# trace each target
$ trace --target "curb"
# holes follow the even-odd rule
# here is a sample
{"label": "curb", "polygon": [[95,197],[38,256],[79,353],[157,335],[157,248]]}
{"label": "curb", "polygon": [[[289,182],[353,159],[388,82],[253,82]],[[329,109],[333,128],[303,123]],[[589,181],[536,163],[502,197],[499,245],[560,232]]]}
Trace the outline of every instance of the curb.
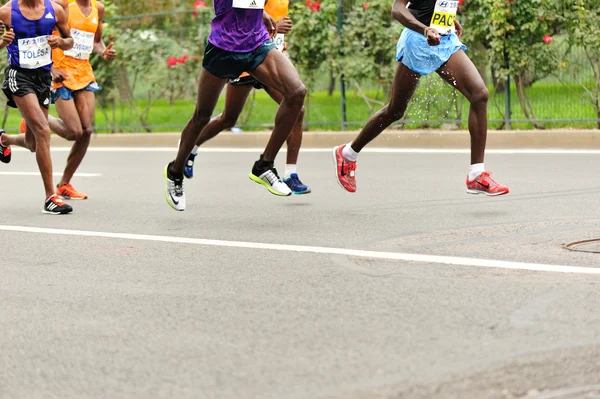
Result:
{"label": "curb", "polygon": [[[488,131],[488,148],[504,149],[517,148],[549,148],[572,149],[600,149],[600,130],[564,130],[530,131]],[[470,148],[470,137],[468,131],[417,130],[413,131],[397,130],[388,130],[375,139],[370,146],[376,147],[399,148]],[[131,133],[129,134],[98,134],[93,136],[91,145],[95,147],[176,147],[181,133]],[[207,143],[205,147],[253,148],[265,146],[270,135],[270,131],[262,132],[245,132],[237,134],[226,131]],[[336,132],[304,132],[302,145],[306,148],[327,148],[352,141],[358,133],[357,131]],[[68,142],[52,134],[52,146],[68,146]]]}

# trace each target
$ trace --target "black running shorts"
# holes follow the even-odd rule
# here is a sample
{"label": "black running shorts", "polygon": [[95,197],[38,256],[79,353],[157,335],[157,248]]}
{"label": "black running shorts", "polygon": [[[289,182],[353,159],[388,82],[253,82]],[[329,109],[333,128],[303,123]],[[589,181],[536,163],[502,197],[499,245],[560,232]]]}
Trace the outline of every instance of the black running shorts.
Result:
{"label": "black running shorts", "polygon": [[276,46],[272,40],[269,40],[251,52],[241,53],[228,52],[219,48],[208,42],[206,46],[203,62],[203,67],[217,77],[229,79],[237,79],[244,72],[252,72],[264,61],[270,51],[276,49]]}
{"label": "black running shorts", "polygon": [[252,76],[249,75],[245,76],[234,79],[229,80],[229,84],[233,86],[252,86],[257,89],[263,89],[263,86],[261,82],[260,82],[255,78]]}
{"label": "black running shorts", "polygon": [[11,66],[6,68],[2,89],[8,100],[9,107],[17,108],[14,97],[22,97],[28,94],[35,94],[40,105],[45,108],[49,108],[51,100],[51,91],[52,77],[50,71],[43,69],[24,69]]}

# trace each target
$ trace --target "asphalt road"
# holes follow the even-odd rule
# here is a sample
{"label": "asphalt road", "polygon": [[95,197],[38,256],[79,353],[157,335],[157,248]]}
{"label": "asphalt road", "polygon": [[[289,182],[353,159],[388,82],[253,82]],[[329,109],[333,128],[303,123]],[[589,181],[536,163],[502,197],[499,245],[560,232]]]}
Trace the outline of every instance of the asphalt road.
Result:
{"label": "asphalt road", "polygon": [[[4,192],[0,233],[0,398],[293,398],[533,398],[556,389],[600,383],[600,275],[442,264],[433,255],[592,268],[600,267],[600,255],[567,251],[563,244],[600,236],[600,183],[597,178],[600,155],[489,155],[486,163],[498,180],[510,186],[512,194],[501,198],[469,197],[464,191],[467,154],[362,154],[357,174],[359,191],[354,195],[343,192],[335,182],[329,153],[303,153],[299,173],[314,191],[311,195],[282,198],[273,197],[246,177],[257,153],[201,153],[196,178],[186,183],[188,210],[178,214],[164,203],[162,169],[172,152],[91,152],[80,171],[101,176],[75,178],[74,185],[91,196],[89,201],[72,203],[76,211],[66,218],[41,215],[43,193],[39,177],[0,175]],[[406,261],[278,248],[243,247],[231,241],[430,255],[432,261]],[[13,226],[135,234],[137,239],[2,230],[2,226]],[[35,159],[26,152],[14,152],[13,163],[0,167],[0,172],[36,172]],[[153,241],[146,236],[178,237],[218,240],[212,243]],[[56,169],[63,166],[67,152],[54,152]]]}

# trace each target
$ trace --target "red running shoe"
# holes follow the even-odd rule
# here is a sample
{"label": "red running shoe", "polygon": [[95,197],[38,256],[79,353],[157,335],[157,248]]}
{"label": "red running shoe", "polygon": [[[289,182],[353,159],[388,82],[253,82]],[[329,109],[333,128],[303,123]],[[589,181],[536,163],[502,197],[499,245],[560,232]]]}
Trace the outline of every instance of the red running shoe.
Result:
{"label": "red running shoe", "polygon": [[5,163],[10,163],[11,159],[11,147],[7,145],[2,144],[2,137],[6,134],[4,130],[0,129],[0,162]]}
{"label": "red running shoe", "polygon": [[347,191],[352,193],[356,191],[356,180],[355,178],[356,162],[353,162],[346,160],[342,153],[343,148],[347,145],[341,145],[333,148],[333,159],[336,166],[336,176],[337,180],[341,187]]}
{"label": "red running shoe", "polygon": [[467,193],[472,194],[484,194],[488,196],[497,196],[504,195],[509,193],[509,188],[498,183],[491,178],[491,173],[487,171],[483,171],[478,177],[473,180],[469,180],[468,175],[466,180],[467,188]]}

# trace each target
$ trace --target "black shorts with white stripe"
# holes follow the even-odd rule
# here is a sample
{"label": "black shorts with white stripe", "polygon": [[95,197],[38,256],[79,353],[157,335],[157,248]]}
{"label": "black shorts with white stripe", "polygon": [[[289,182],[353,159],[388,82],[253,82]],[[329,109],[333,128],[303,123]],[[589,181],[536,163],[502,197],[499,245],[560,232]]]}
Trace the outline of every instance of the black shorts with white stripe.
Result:
{"label": "black shorts with white stripe", "polygon": [[14,97],[22,97],[28,94],[35,94],[40,105],[45,108],[49,108],[50,104],[50,99],[52,79],[50,71],[43,69],[25,69],[12,66],[8,66],[5,71],[4,81],[2,85],[2,89],[6,96],[10,107],[17,108]]}

